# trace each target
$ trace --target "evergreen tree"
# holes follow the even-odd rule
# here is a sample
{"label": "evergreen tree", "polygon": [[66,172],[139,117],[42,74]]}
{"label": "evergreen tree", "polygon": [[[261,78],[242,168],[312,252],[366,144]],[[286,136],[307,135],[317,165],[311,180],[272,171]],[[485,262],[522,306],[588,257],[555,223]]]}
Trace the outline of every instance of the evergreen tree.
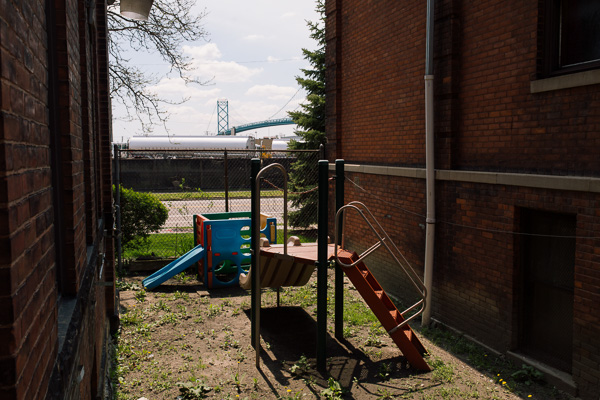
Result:
{"label": "evergreen tree", "polygon": [[[325,124],[325,8],[323,0],[316,0],[316,10],[320,16],[317,22],[307,21],[311,33],[310,37],[317,42],[317,47],[314,51],[303,49],[304,58],[309,61],[311,69],[302,69],[303,77],[296,77],[297,83],[307,91],[306,103],[302,104],[300,110],[288,113],[298,128],[295,133],[304,140],[290,142],[290,149],[295,150],[318,149],[320,145],[326,143]],[[290,213],[289,217],[291,226],[306,227],[317,222],[318,208],[318,191],[306,192],[318,185],[317,160],[313,153],[298,152],[296,161],[292,164],[289,180],[291,191],[301,193],[289,195],[293,205],[300,209]]]}

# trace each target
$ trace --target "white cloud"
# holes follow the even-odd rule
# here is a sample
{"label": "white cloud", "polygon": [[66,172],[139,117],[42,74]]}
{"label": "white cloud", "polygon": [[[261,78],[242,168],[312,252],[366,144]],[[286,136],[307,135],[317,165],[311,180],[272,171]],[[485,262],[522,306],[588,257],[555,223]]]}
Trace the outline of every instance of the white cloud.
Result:
{"label": "white cloud", "polygon": [[244,40],[251,41],[257,41],[265,39],[265,36],[260,34],[251,34],[244,37]]}
{"label": "white cloud", "polygon": [[278,86],[270,84],[264,85],[255,85],[248,89],[245,94],[248,96],[254,96],[271,100],[286,100],[293,96],[297,91],[297,89],[292,87]]}
{"label": "white cloud", "polygon": [[233,83],[246,82],[252,77],[262,72],[262,68],[249,68],[233,61],[221,61],[222,54],[215,43],[209,43],[201,46],[184,46],[183,49],[186,54],[192,58],[192,65],[195,69],[192,73],[201,80],[211,80],[215,83]]}
{"label": "white cloud", "polygon": [[173,99],[184,98],[196,99],[200,98],[215,97],[221,92],[221,89],[209,86],[200,86],[196,84],[186,84],[182,78],[163,78],[158,84],[149,88],[149,90],[158,93],[160,97],[165,97]]}

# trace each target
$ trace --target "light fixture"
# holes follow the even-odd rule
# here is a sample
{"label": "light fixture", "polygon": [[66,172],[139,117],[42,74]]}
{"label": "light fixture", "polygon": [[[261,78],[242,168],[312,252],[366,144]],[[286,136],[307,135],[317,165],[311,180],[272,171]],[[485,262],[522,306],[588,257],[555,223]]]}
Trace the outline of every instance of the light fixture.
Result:
{"label": "light fixture", "polygon": [[125,17],[137,20],[147,20],[154,0],[120,0],[120,13]]}

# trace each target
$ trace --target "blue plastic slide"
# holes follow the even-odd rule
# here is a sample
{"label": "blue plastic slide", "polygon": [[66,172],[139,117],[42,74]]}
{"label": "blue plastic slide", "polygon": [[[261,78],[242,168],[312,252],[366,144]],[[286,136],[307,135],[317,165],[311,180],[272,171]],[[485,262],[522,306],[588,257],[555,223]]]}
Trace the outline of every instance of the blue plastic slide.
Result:
{"label": "blue plastic slide", "polygon": [[147,289],[153,289],[172,277],[180,273],[200,260],[204,255],[205,250],[201,245],[200,244],[179,258],[170,263],[158,271],[143,280],[143,286]]}

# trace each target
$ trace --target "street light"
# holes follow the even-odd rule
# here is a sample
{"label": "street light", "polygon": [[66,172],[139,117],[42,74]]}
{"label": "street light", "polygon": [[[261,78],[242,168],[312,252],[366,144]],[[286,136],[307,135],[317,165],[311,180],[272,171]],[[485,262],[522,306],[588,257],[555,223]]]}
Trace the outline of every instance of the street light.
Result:
{"label": "street light", "polygon": [[147,20],[154,0],[121,0],[120,5],[120,14],[126,17],[137,20]]}

